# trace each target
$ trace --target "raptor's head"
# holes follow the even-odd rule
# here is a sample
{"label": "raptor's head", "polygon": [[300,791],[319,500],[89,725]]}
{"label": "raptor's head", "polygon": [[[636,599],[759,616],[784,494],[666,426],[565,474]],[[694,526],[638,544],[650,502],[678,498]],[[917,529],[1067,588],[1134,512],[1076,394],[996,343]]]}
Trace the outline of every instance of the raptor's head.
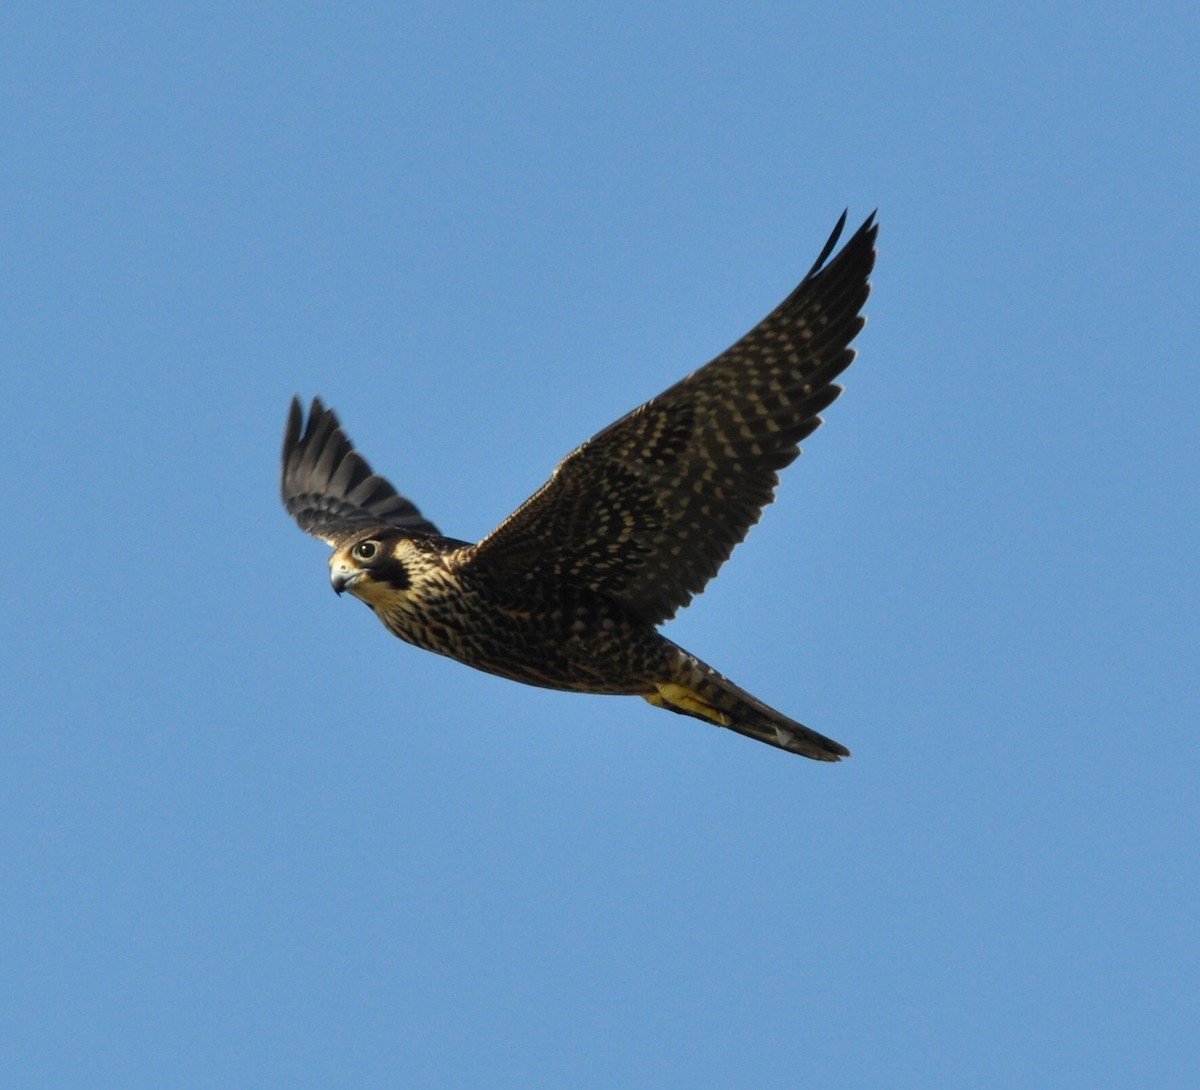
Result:
{"label": "raptor's head", "polygon": [[407,599],[415,587],[419,587],[432,574],[445,568],[441,552],[435,543],[420,535],[415,536],[408,531],[392,528],[379,528],[361,533],[336,550],[329,559],[331,584],[338,594],[347,591],[372,607],[384,611]]}

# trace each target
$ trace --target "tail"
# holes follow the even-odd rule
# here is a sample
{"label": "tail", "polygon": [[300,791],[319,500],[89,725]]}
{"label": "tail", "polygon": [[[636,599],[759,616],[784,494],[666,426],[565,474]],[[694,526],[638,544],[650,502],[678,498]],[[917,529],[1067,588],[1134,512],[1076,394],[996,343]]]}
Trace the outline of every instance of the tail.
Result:
{"label": "tail", "polygon": [[850,751],[840,744],[783,715],[740,688],[716,671],[682,649],[678,649],[678,658],[670,679],[656,683],[654,692],[643,696],[652,705],[707,721],[780,749],[822,761],[837,761],[850,755]]}

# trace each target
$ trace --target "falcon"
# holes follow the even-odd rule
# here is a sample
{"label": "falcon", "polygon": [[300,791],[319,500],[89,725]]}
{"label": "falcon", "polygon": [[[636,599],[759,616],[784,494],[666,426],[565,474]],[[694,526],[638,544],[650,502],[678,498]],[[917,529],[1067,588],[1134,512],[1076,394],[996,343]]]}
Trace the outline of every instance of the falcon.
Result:
{"label": "falcon", "polygon": [[705,721],[786,751],[826,762],[849,756],[847,748],[773,709],[656,630],[703,589],[774,497],[778,471],[792,462],[842,388],[834,382],[855,357],[850,345],[863,326],[878,227],[873,213],[831,260],[847,218],[844,212],[816,262],[795,290],[766,318],[714,360],[604,429],[564,458],[544,485],[477,545],[445,536],[353,447],[336,414],[315,398],[306,417],[298,397],[291,403],[282,450],[281,492],[284,505],[301,529],[334,547],[329,562],[332,587],[362,600],[392,634],[409,643],[514,681],[557,690],[639,696],[657,707]]}

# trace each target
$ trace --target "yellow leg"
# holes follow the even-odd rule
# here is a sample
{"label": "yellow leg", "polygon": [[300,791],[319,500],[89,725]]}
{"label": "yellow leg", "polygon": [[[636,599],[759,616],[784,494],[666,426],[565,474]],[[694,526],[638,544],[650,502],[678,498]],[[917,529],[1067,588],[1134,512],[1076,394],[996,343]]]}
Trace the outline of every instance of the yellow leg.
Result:
{"label": "yellow leg", "polygon": [[698,717],[724,727],[729,727],[733,719],[707,701],[695,691],[674,683],[656,683],[656,692],[644,695],[644,699],[654,706]]}

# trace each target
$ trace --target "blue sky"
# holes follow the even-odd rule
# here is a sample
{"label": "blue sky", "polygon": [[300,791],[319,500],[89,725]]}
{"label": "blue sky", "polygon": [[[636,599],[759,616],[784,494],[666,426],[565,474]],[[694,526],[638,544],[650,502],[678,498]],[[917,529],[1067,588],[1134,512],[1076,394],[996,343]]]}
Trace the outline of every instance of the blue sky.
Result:
{"label": "blue sky", "polygon": [[[0,416],[6,438],[0,825],[0,1084],[25,1087],[1168,1087],[1190,1085],[1197,1068],[1198,485],[1199,21],[1192,4],[800,5],[33,5],[11,3],[2,14]],[[749,540],[667,633],[765,699],[853,748],[853,761],[822,767],[629,700],[544,693],[475,673],[393,641],[358,603],[329,593],[324,548],[292,527],[277,501],[277,452],[291,395],[325,396],[369,458],[450,535],[479,538],[538,486],[569,448],[726,347],[792,289],[846,205],[855,224],[878,206],[882,227],[869,318],[846,388]]]}

